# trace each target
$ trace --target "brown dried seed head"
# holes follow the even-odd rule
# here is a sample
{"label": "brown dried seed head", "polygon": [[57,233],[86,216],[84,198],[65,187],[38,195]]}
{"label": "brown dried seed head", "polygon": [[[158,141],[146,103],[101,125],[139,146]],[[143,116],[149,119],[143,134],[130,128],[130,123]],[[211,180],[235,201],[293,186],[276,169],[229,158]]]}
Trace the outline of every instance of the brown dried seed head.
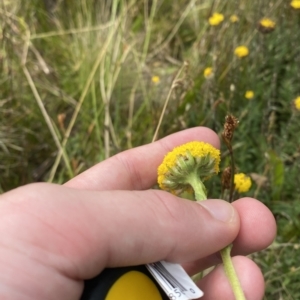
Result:
{"label": "brown dried seed head", "polygon": [[227,115],[225,119],[224,127],[224,131],[223,131],[222,135],[226,143],[230,143],[233,137],[233,135],[234,131],[238,124],[238,119],[236,118],[232,115]]}
{"label": "brown dried seed head", "polygon": [[231,183],[231,167],[228,167],[224,169],[222,175],[221,181],[223,190],[228,189],[230,189]]}

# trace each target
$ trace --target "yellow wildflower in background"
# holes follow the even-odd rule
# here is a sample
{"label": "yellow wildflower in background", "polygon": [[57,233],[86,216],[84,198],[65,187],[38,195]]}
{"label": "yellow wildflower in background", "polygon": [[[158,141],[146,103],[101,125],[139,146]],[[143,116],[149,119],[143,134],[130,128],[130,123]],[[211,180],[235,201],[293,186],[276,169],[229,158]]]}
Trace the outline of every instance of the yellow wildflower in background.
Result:
{"label": "yellow wildflower in background", "polygon": [[160,82],[160,77],[158,76],[152,76],[152,78],[151,79],[154,84],[156,84]]}
{"label": "yellow wildflower in background", "polygon": [[244,173],[239,173],[234,175],[234,180],[235,190],[236,190],[240,193],[247,192],[251,188],[252,182],[250,177],[245,175]]}
{"label": "yellow wildflower in background", "polygon": [[295,108],[300,111],[300,96],[298,96],[294,101]]}
{"label": "yellow wildflower in background", "polygon": [[237,15],[234,14],[230,16],[230,21],[233,23],[235,23],[239,21],[239,19]]}
{"label": "yellow wildflower in background", "polygon": [[242,46],[235,47],[237,48],[234,50],[234,54],[240,58],[242,58],[248,56],[249,52],[248,48],[247,47],[242,45]]}
{"label": "yellow wildflower in background", "polygon": [[213,69],[210,67],[206,67],[208,68],[205,68],[203,73],[205,78],[207,78],[211,77],[212,73],[213,73]]}
{"label": "yellow wildflower in background", "polygon": [[264,18],[260,20],[258,29],[259,29],[260,32],[264,33],[268,33],[272,32],[275,28],[276,23],[270,19],[266,18]]}
{"label": "yellow wildflower in background", "polygon": [[276,23],[270,19],[266,18],[264,18],[259,22],[261,26],[268,28],[275,28]]}
{"label": "yellow wildflower in background", "polygon": [[193,141],[174,148],[174,149],[165,156],[163,162],[158,168],[158,183],[161,189],[169,191],[176,194],[180,194],[183,191],[189,190],[195,180],[199,181],[208,179],[213,175],[219,173],[220,151],[208,143]]}
{"label": "yellow wildflower in background", "polygon": [[254,98],[254,92],[252,90],[248,90],[247,92],[246,90],[245,97],[245,98],[250,100],[250,99]]}
{"label": "yellow wildflower in background", "polygon": [[213,13],[213,14],[209,19],[208,21],[211,26],[216,26],[220,24],[222,21],[223,23],[224,17],[224,15],[219,13]]}
{"label": "yellow wildflower in background", "polygon": [[295,9],[300,9],[300,0],[294,0],[290,2],[291,7]]}

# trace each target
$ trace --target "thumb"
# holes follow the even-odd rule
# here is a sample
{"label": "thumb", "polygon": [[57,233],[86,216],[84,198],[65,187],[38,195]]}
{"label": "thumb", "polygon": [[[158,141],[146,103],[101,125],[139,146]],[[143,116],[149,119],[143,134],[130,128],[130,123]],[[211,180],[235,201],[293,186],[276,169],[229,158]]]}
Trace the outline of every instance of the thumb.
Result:
{"label": "thumb", "polygon": [[149,190],[150,191],[120,192],[106,192],[101,195],[108,199],[105,204],[101,202],[102,219],[93,224],[100,229],[106,226],[107,230],[100,230],[106,234],[105,241],[101,243],[101,254],[107,253],[107,259],[101,263],[111,267],[142,264],[160,260],[165,260],[182,263],[208,256],[223,248],[232,242],[239,232],[239,215],[231,204],[222,200],[210,200],[199,202],[194,202],[176,197],[163,191]]}
{"label": "thumb", "polygon": [[[34,248],[39,249],[41,256],[45,253],[50,253],[52,267],[72,278],[78,278],[85,279],[93,277],[106,267],[111,267],[142,264],[165,259],[174,262],[185,262],[195,260],[209,255],[221,249],[233,241],[239,230],[239,218],[238,214],[232,205],[222,200],[207,200],[200,203],[182,199],[163,191],[154,190],[142,191],[95,191],[79,190],[51,184],[35,184],[8,192],[15,200],[6,202],[5,213],[10,224],[10,242],[13,237],[18,240],[18,234],[26,233],[26,248],[31,240]],[[18,218],[13,223],[11,218]],[[3,195],[3,200],[7,197]]]}

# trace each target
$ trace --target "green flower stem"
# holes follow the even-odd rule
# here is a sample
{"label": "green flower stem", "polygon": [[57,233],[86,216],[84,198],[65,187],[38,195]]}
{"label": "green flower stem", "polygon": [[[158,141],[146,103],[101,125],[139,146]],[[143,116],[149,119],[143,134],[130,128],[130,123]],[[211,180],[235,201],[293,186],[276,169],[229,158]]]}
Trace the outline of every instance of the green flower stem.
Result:
{"label": "green flower stem", "polygon": [[234,161],[233,150],[231,144],[227,145],[230,155],[231,171],[231,180],[229,196],[229,203],[231,203],[233,201],[234,191],[235,186],[234,185],[235,164]]}
{"label": "green flower stem", "polygon": [[[232,246],[233,245],[228,245],[228,246],[221,250],[220,252],[222,259],[226,275],[229,281],[236,299],[237,300],[246,300],[238,278],[233,265],[230,254]],[[187,182],[191,185],[194,190],[195,195],[195,199],[198,201],[202,201],[207,199],[205,186],[203,184],[199,178],[196,173],[191,173],[187,178]]]}
{"label": "green flower stem", "polygon": [[196,173],[192,173],[188,175],[186,180],[192,187],[194,191],[195,195],[195,199],[199,201],[205,200],[207,199],[206,190],[205,186],[203,184]]}
{"label": "green flower stem", "polygon": [[225,271],[226,275],[229,280],[231,286],[236,299],[239,300],[246,300],[245,296],[234,268],[230,254],[232,246],[233,245],[229,245],[220,251],[220,252],[224,266]]}

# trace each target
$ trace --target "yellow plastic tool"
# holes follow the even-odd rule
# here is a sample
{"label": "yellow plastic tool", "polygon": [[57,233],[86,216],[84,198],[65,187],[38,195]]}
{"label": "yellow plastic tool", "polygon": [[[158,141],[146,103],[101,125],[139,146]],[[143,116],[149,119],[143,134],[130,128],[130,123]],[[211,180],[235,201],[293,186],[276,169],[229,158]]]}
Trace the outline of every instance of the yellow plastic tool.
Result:
{"label": "yellow plastic tool", "polygon": [[106,269],[96,277],[85,282],[85,285],[81,300],[170,300],[144,265],[141,266]]}

